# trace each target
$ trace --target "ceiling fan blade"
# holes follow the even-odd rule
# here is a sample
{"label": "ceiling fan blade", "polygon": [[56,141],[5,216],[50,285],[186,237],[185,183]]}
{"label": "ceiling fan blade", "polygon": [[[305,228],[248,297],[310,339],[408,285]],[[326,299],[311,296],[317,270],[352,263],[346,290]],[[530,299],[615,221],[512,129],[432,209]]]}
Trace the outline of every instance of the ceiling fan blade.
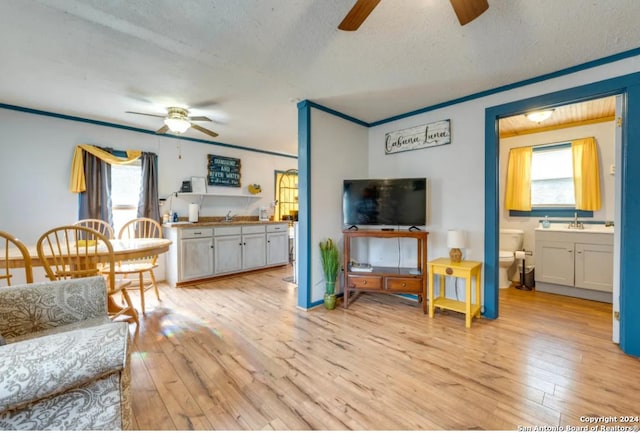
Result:
{"label": "ceiling fan blade", "polygon": [[133,114],[149,116],[154,117],[158,117],[163,118],[167,116],[165,115],[160,115],[145,113],[129,111],[126,111],[126,113]]}
{"label": "ceiling fan blade", "polygon": [[487,0],[449,0],[461,25],[464,26],[479,16],[488,9],[489,5]]}
{"label": "ceiling fan blade", "polygon": [[192,128],[193,128],[199,131],[212,137],[216,137],[219,135],[218,134],[208,129],[202,127],[196,124],[193,123],[191,124]]}
{"label": "ceiling fan blade", "polygon": [[381,0],[357,0],[356,4],[352,8],[337,28],[344,31],[356,31],[378,4]]}
{"label": "ceiling fan blade", "polygon": [[165,134],[169,129],[170,128],[166,125],[160,128],[160,129],[156,131],[156,134]]}
{"label": "ceiling fan blade", "polygon": [[207,121],[211,122],[212,120],[209,118],[205,116],[192,116],[194,117],[189,117],[189,120],[192,121]]}

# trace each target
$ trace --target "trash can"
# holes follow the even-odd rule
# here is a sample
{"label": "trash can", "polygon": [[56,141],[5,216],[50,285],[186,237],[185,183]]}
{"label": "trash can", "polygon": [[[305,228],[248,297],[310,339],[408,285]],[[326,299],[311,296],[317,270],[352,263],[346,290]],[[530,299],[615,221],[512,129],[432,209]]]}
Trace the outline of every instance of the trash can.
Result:
{"label": "trash can", "polygon": [[[520,281],[522,283],[526,286],[530,288],[531,288],[535,287],[534,266],[535,265],[526,265],[525,268],[524,281]],[[520,276],[520,280],[522,279],[522,264],[518,264],[518,275]]]}

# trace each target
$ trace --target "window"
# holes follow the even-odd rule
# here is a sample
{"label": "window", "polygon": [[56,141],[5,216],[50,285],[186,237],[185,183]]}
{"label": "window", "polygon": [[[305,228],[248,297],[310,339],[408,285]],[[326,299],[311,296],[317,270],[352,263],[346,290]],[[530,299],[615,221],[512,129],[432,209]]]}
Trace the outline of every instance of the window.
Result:
{"label": "window", "polygon": [[137,217],[137,212],[140,194],[141,176],[141,165],[139,160],[133,163],[122,165],[115,164],[111,165],[111,194],[113,221],[114,230],[117,237],[122,226],[128,221]]}
{"label": "window", "polygon": [[570,143],[546,147],[533,148],[531,164],[531,202],[532,208],[551,208],[556,207],[575,208],[575,198],[573,174],[572,152]]}

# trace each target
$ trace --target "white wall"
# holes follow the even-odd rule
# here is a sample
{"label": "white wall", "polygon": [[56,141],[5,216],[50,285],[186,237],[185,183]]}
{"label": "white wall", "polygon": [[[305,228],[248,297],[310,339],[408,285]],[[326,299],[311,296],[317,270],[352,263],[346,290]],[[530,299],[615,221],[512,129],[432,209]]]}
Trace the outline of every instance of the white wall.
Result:
{"label": "white wall", "polygon": [[[296,159],[195,142],[182,141],[171,137],[138,133],[121,129],[8,110],[0,109],[0,229],[11,233],[32,246],[41,234],[49,228],[74,222],[77,218],[78,206],[77,194],[69,192],[70,167],[75,146],[83,143],[109,147],[119,150],[133,149],[153,152],[158,155],[160,198],[166,197],[180,188],[182,181],[194,176],[206,176],[207,153],[241,158],[242,192],[247,194],[246,185],[253,183],[261,184],[263,192],[260,199],[221,199],[209,197],[205,199],[201,216],[224,216],[228,210],[243,215],[258,215],[258,206],[267,206],[274,198],[274,171],[298,168]],[[186,216],[190,199],[173,198],[173,206],[182,216]],[[239,193],[239,188],[218,188],[226,193]],[[35,278],[43,278],[43,272],[37,268]],[[159,279],[165,279],[162,270],[158,274]]]}
{"label": "white wall", "polygon": [[[504,209],[504,197],[508,156],[510,148],[568,141],[580,138],[595,137],[599,150],[602,209],[594,212],[593,221],[614,221],[615,199],[615,177],[609,173],[610,166],[615,163],[615,121],[601,123],[593,124],[507,138],[500,140],[500,185],[499,194],[500,216],[500,228],[508,228],[521,229],[525,231],[524,242],[524,248],[529,251],[534,251],[535,243],[535,229],[539,224],[540,217],[509,217],[509,211]],[[526,259],[527,264],[535,264],[535,256],[532,255]]]}
{"label": "white wall", "polygon": [[310,176],[311,194],[311,274],[310,299],[312,303],[322,299],[324,294],[324,282],[319,253],[319,242],[329,237],[338,242],[342,254],[342,198],[343,180],[350,178],[367,177],[367,128],[313,108],[311,112],[311,155],[312,167]]}
{"label": "white wall", "polygon": [[[637,72],[640,66],[640,56],[637,56],[574,73],[464,102],[369,128],[369,177],[427,177],[431,182],[430,207],[430,216],[427,228],[429,234],[428,260],[447,255],[446,234],[448,229],[455,228],[466,230],[468,247],[462,250],[466,259],[484,261],[484,206],[485,182],[484,160],[485,138],[485,109],[491,107],[595,82],[609,78]],[[384,133],[451,118],[452,143],[448,145],[388,155],[384,154]]]}

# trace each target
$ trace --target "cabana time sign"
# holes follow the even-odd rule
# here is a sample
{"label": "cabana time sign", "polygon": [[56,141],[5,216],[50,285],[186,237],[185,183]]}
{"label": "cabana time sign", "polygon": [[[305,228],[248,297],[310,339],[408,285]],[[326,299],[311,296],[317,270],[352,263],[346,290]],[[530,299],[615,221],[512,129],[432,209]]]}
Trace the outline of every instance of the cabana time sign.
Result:
{"label": "cabana time sign", "polygon": [[450,119],[437,122],[405,129],[388,133],[385,136],[385,154],[389,154],[406,151],[448,144],[451,142],[450,127]]}

